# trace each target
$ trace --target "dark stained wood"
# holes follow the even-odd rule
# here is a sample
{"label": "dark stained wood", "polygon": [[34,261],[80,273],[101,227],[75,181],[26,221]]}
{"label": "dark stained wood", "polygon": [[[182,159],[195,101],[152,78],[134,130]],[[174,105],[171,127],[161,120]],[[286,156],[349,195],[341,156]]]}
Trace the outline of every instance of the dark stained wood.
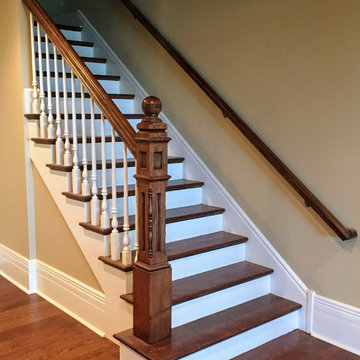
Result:
{"label": "dark stained wood", "polygon": [[232,359],[233,360],[316,360],[360,360],[360,356],[354,354],[327,343],[299,330],[295,330],[257,348]]}
{"label": "dark stained wood", "polygon": [[[201,187],[204,183],[202,182],[184,179],[178,179],[174,180],[169,180],[166,186],[166,192]],[[69,198],[83,202],[87,202],[91,200],[91,195],[76,194],[72,192],[62,192],[63,195]],[[124,187],[119,185],[116,189],[117,193],[116,195],[118,199],[124,196]],[[128,196],[135,196],[135,184],[128,184]],[[101,201],[102,199],[101,190],[99,190],[98,196]],[[110,186],[107,190],[110,195],[112,190]]]}
{"label": "dark stained wood", "polygon": [[108,95],[76,52],[51,20],[50,18],[41,6],[36,0],[22,0],[24,2],[42,27],[51,41],[62,55],[67,64],[71,67],[76,77],[79,79],[100,109],[116,131],[124,140],[132,154],[136,154],[135,131],[127,120]]}
{"label": "dark stained wood", "polygon": [[[108,96],[112,99],[134,99],[135,95],[133,94],[108,94]],[[81,97],[81,93],[80,92],[76,92],[75,95],[76,98],[80,98]],[[64,93],[63,92],[59,92],[59,94],[60,98],[64,97]],[[85,98],[90,98],[90,94],[86,93],[84,95]],[[71,98],[71,92],[68,92],[67,95],[68,98]],[[55,97],[57,93],[53,92],[52,92],[52,97]],[[47,91],[45,91],[45,96],[47,96]]]}
{"label": "dark stained wood", "polygon": [[[32,141],[37,144],[47,144],[52,145],[56,143],[56,138],[52,139],[48,138],[31,138]],[[95,138],[95,142],[97,143],[101,143],[101,136],[96,136]],[[111,136],[105,136],[104,138],[105,142],[111,142]],[[91,137],[89,136],[87,137],[86,138],[86,142],[87,144],[91,144]],[[117,136],[116,135],[115,140],[116,142],[120,142],[122,141],[121,137]],[[80,145],[83,141],[83,138],[79,136],[77,140]],[[72,145],[73,142],[73,137],[70,137],[69,140]],[[65,141],[65,137],[62,137],[63,141]]]}
{"label": "dark stained wood", "polygon": [[301,308],[301,305],[277,296],[270,294],[251,301],[199,319],[181,326],[177,327],[172,330],[172,336],[156,344],[150,345],[133,335],[132,329],[113,335],[115,338],[128,346],[147,359],[154,360],[173,360],[178,359],[229,338],[242,333]]}
{"label": "dark stained wood", "polygon": [[269,162],[288,183],[305,201],[306,205],[312,208],[335,233],[343,240],[348,240],[357,236],[356,230],[344,226],[335,216],[301,181],[289,168],[249,126],[245,122],[225,100],[215,90],[190,64],[160,32],[155,27],[144,15],[130,0],[122,0],[123,4],[128,8],[133,15],[135,19],[139,21],[195,82],[210,99],[220,110],[224,116],[228,118],[236,127]]}
{"label": "dark stained wood", "polygon": [[234,286],[271,274],[273,271],[272,269],[249,262],[244,261],[232,265],[226,266],[177,280],[173,281],[172,300],[172,306],[202,296]]}
{"label": "dark stained wood", "polygon": [[[110,256],[99,256],[98,259],[104,263],[108,265],[118,269],[124,272],[127,272],[132,271],[133,267],[133,264],[130,264],[126,265],[122,263],[121,256],[122,256],[120,253],[120,260],[112,260]],[[135,257],[135,251],[132,251],[132,258],[134,261]]]}
{"label": "dark stained wood", "polygon": [[169,261],[214,250],[243,243],[244,243],[248,240],[247,237],[221,231],[212,233],[199,236],[182,240],[172,242],[166,244],[166,250]]}
{"label": "dark stained wood", "polygon": [[[105,80],[114,81],[118,81],[120,80],[120,76],[116,75],[106,75],[94,74],[94,77],[98,80]],[[59,78],[63,78],[63,73],[59,71],[58,76]],[[55,72],[51,71],[50,73],[50,77],[55,77]],[[71,73],[69,72],[67,73],[66,74],[66,78],[71,78]],[[47,75],[47,71],[43,71],[43,76],[46,77]],[[36,75],[39,76],[39,71],[36,71]]]}
{"label": "dark stained wood", "polygon": [[[197,204],[199,205],[195,205],[177,208],[169,209],[166,210],[166,223],[171,223],[209,216],[221,214],[226,210],[222,208],[201,204]],[[102,235],[108,235],[112,232],[112,228],[105,229],[99,226],[86,222],[81,222],[80,225],[86,229]],[[129,218],[130,226],[131,229],[134,229],[135,225],[135,218],[132,214]],[[122,224],[123,220],[120,216],[118,219],[119,223],[118,229],[121,233],[123,231]]]}
{"label": "dark stained wood", "polygon": [[[67,40],[68,43],[73,46],[93,47],[94,45],[94,43],[92,42],[77,40]],[[43,36],[41,36],[41,42],[45,42],[45,37]],[[38,37],[36,36],[34,36],[35,41],[38,41]]]}
{"label": "dark stained wood", "polygon": [[[274,270],[249,262],[245,261],[234,264],[180,279],[172,282],[172,305],[176,305],[183,302],[187,301],[240,284],[265,276],[271,274]],[[130,303],[133,303],[133,293],[128,293],[130,294],[121,295],[121,298]]]}
{"label": "dark stained wood", "polygon": [[61,24],[55,24],[58,29],[61,30],[67,30],[81,32],[83,28],[80,26],[73,25]]}
{"label": "dark stained wood", "polygon": [[161,100],[153,96],[149,96],[142,101],[142,109],[145,115],[142,120],[137,126],[138,131],[135,136],[136,146],[136,192],[136,202],[139,213],[136,226],[138,234],[139,245],[138,258],[133,267],[133,281],[134,303],[133,318],[134,335],[150,344],[171,336],[171,267],[167,260],[165,247],[166,203],[165,196],[167,183],[170,177],[168,173],[168,144],[170,140],[166,132],[167,126],[158,116],[162,108]]}
{"label": "dark stained wood", "polygon": [[[68,166],[55,164],[46,164],[46,166],[53,170],[61,171],[66,172],[72,171],[72,166]],[[180,163],[184,161],[183,157],[170,156],[168,159],[168,163]],[[128,158],[128,167],[134,167],[135,165],[135,160],[131,158]],[[116,161],[116,167],[118,168],[122,168],[124,164],[123,160],[121,159]],[[106,165],[106,169],[111,169],[112,164],[110,160],[107,160]],[[101,169],[102,165],[101,160],[99,160],[96,165],[97,169]],[[91,162],[87,165],[89,171],[93,168]],[[80,170],[82,170],[84,165],[80,164],[79,165]]]}
{"label": "dark stained wood", "polygon": [[119,348],[107,339],[100,337],[78,322],[52,305],[36,294],[28,295],[0,276],[0,359],[21,360],[27,359],[36,360],[48,359],[67,360],[71,359],[84,360],[92,359],[109,360],[119,359]]}
{"label": "dark stained wood", "polygon": [[[90,57],[80,56],[80,58],[83,62],[100,63],[106,63],[107,61],[107,59],[106,58]],[[49,54],[49,58],[53,60],[54,58],[54,54]],[[58,54],[57,57],[58,60],[61,60],[62,58],[61,54]],[[46,54],[44,53],[42,53],[42,58],[45,59],[46,59]],[[36,59],[37,58],[39,57],[39,53],[36,52],[35,55]]]}

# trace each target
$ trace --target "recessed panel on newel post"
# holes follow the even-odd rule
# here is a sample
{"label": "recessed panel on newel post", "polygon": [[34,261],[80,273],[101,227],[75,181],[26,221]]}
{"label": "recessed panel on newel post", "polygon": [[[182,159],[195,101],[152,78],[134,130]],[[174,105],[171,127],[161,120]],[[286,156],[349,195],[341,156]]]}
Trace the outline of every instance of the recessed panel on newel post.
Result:
{"label": "recessed panel on newel post", "polygon": [[158,98],[151,96],[143,100],[143,110],[145,115],[141,123],[137,127],[139,131],[136,135],[137,162],[136,173],[138,220],[139,249],[138,260],[135,264],[133,272],[134,282],[134,335],[149,343],[154,343],[171,335],[171,268],[167,260],[165,249],[165,218],[166,214],[165,197],[165,191],[167,182],[170,177],[167,173],[167,164],[168,154],[167,149],[169,140],[166,131],[167,126],[157,117],[161,110],[161,103]]}

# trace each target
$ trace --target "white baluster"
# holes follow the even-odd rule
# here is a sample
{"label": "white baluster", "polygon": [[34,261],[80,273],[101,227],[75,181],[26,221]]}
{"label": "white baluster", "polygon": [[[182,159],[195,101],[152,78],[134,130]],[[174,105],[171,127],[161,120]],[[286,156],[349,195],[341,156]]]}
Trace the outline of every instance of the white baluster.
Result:
{"label": "white baluster", "polygon": [[112,218],[111,227],[112,225],[111,240],[110,239],[111,247],[111,260],[119,260],[120,256],[120,235],[117,228],[118,227],[117,212],[117,207],[116,200],[117,196],[116,187],[116,162],[115,139],[115,135],[113,127],[111,130],[111,146],[112,152],[111,150],[112,168],[112,206],[111,210]]}
{"label": "white baluster", "polygon": [[76,113],[75,102],[75,84],[73,71],[71,69],[71,85],[72,107],[72,118],[73,140],[73,148],[72,146],[73,152],[73,192],[77,194],[81,193],[80,192],[81,186],[81,178],[79,165],[78,150],[77,127]]}
{"label": "white baluster", "polygon": [[96,164],[95,129],[95,124],[94,107],[94,103],[92,97],[90,100],[91,124],[91,145],[92,167],[92,172],[91,176],[92,184],[92,188],[91,211],[91,221],[92,225],[99,225],[100,214],[98,193],[97,182],[96,168]]}
{"label": "white baluster", "polygon": [[123,179],[124,183],[123,185],[124,193],[123,202],[124,216],[123,229],[124,233],[123,238],[122,263],[126,265],[131,264],[132,260],[131,256],[130,241],[129,233],[130,227],[129,221],[128,200],[128,175],[127,152],[127,148],[125,142],[123,142],[123,163],[124,161],[123,170]]}
{"label": "white baluster", "polygon": [[38,57],[39,63],[39,74],[40,96],[40,136],[44,138],[48,137],[47,136],[47,122],[45,110],[45,99],[44,101],[45,96],[44,92],[43,75],[42,58],[41,41],[40,26],[38,22],[37,25],[37,33],[38,47],[39,59]]}
{"label": "white baluster", "polygon": [[[33,91],[32,95],[33,97],[32,108],[32,112],[35,114],[39,114],[40,111],[39,106],[38,92],[37,85],[36,69],[35,60],[35,49],[34,28],[34,21],[32,13],[30,13],[30,27],[31,43],[31,47],[32,69],[32,81]],[[39,124],[37,126],[37,131],[39,132]],[[41,54],[38,54],[39,58],[40,60],[41,58]],[[39,133],[38,133],[35,137],[39,137]]]}
{"label": "white baluster", "polygon": [[[64,163],[67,167],[72,165],[70,149],[69,130],[69,121],[68,117],[67,100],[67,95],[66,76],[66,72],[64,59],[62,56],[62,66],[63,88],[63,98],[64,120],[64,128],[65,146]],[[68,185],[68,189],[67,189],[70,193],[72,190],[72,177],[70,172],[69,171],[67,179]]]}
{"label": "white baluster", "polygon": [[[101,225],[102,228],[110,228],[110,220],[108,212],[107,196],[108,196],[106,176],[106,158],[105,135],[105,122],[104,117],[102,112],[101,115],[101,144],[102,166],[102,192],[101,190],[102,198],[102,202]],[[109,241],[109,238],[106,234],[104,237],[104,256],[108,256],[111,253]]]}
{"label": "white baluster", "polygon": [[63,140],[61,136],[62,135],[61,126],[61,116],[60,105],[59,86],[59,82],[57,56],[57,51],[55,46],[53,46],[54,52],[54,61],[55,83],[55,87],[56,109],[56,139],[57,137],[56,144],[56,162],[59,166],[60,165],[64,163],[63,155],[64,157],[64,145]]}
{"label": "white baluster", "polygon": [[[83,170],[82,174],[83,178],[82,185],[82,195],[90,195],[90,188],[88,178],[88,171],[87,148],[86,125],[85,110],[84,89],[82,84],[80,84],[81,100],[81,115],[82,137],[82,153],[83,159],[82,157]],[[90,207],[89,202],[85,202],[85,213],[84,222],[90,222]]]}

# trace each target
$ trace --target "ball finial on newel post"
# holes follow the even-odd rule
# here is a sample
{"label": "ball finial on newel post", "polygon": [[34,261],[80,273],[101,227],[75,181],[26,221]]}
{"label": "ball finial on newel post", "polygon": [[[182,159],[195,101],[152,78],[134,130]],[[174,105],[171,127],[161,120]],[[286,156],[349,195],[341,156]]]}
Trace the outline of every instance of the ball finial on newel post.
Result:
{"label": "ball finial on newel post", "polygon": [[142,105],[142,109],[146,117],[157,118],[162,109],[162,105],[160,99],[154,96],[148,96],[143,100]]}

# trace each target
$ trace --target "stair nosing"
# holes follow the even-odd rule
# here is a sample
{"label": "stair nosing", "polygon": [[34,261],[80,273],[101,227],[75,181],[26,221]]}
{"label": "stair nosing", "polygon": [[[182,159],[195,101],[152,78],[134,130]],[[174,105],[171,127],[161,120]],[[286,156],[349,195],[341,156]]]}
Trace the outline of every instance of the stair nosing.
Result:
{"label": "stair nosing", "polygon": [[[116,75],[98,74],[93,74],[93,75],[97,80],[106,81],[120,81],[120,75]],[[66,72],[66,78],[69,79],[71,78],[71,72]],[[56,72],[52,71],[50,73],[50,77],[54,78],[56,74],[54,73]],[[62,72],[58,72],[58,78],[63,78],[63,74]],[[44,70],[43,73],[43,77],[47,77],[47,71]],[[38,70],[37,69],[36,73],[37,77],[40,74]]]}
{"label": "stair nosing", "polygon": [[[94,47],[94,43],[92,42],[85,41],[79,40],[67,40],[68,43],[73,46],[91,47]],[[38,37],[36,34],[34,37],[34,41],[36,42],[38,41]],[[41,36],[41,42],[45,42],[45,37],[43,36]]]}
{"label": "stair nosing", "polygon": [[[80,59],[84,62],[100,63],[104,63],[104,65],[107,61],[107,59],[106,58],[92,57],[84,56],[80,56]],[[62,58],[61,54],[57,54],[57,60],[61,60]],[[46,59],[46,53],[41,53],[43,59]],[[54,54],[49,54],[51,60],[54,60]],[[36,52],[35,55],[36,58],[38,58],[40,53]]]}

